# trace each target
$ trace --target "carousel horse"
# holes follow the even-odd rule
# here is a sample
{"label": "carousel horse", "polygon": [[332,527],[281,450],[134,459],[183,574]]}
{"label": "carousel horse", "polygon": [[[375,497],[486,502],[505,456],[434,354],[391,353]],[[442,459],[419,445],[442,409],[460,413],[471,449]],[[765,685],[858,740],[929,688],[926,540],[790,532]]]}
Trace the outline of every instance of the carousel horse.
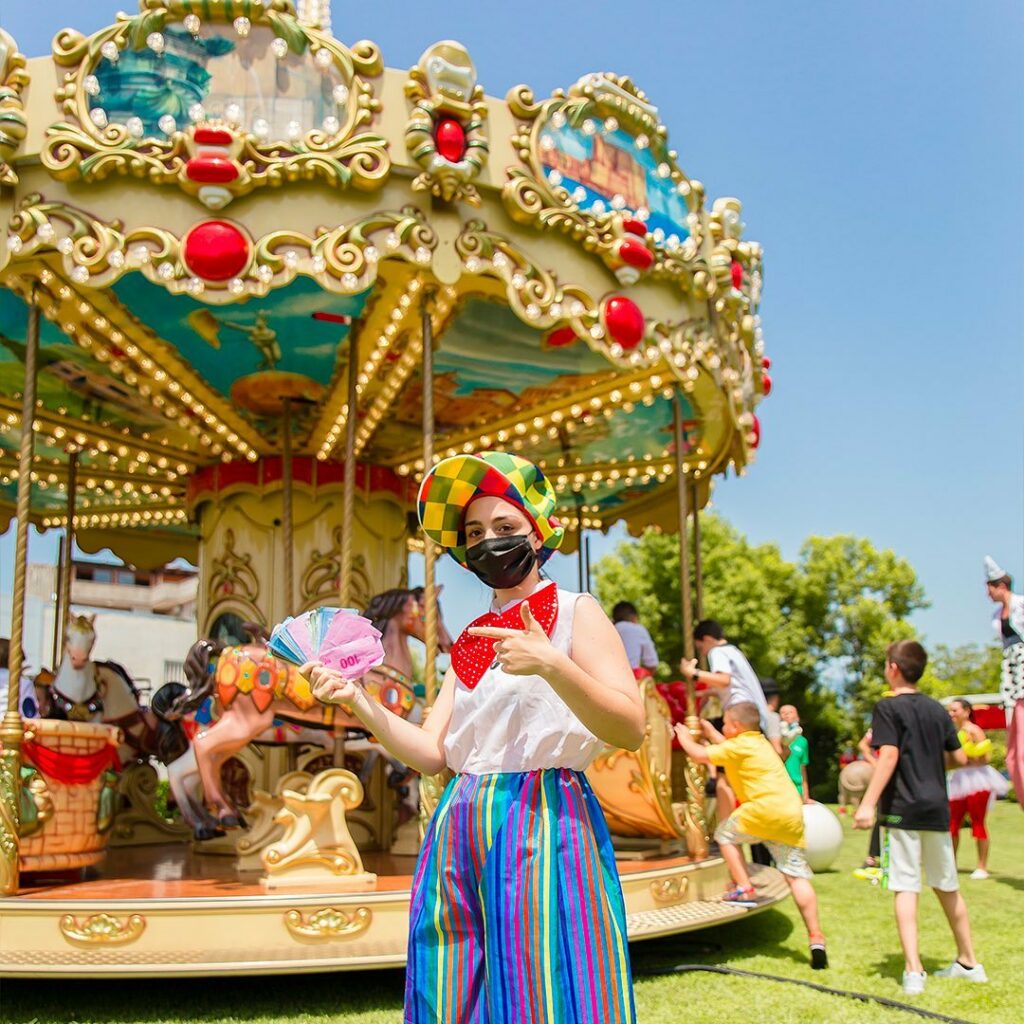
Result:
{"label": "carousel horse", "polygon": [[[231,757],[271,727],[274,719],[327,731],[362,727],[360,722],[337,707],[321,705],[312,695],[309,683],[296,669],[273,657],[266,646],[266,634],[262,627],[246,624],[252,641],[236,646],[223,646],[209,640],[199,640],[189,651],[184,666],[188,689],[168,703],[160,718],[165,721],[179,719],[198,708],[210,693],[215,696],[215,721],[193,740],[194,755],[206,802],[215,807],[215,827],[223,829],[244,827],[243,817],[225,793],[220,776],[222,766]],[[375,597],[365,612],[381,632],[386,662],[362,678],[369,695],[394,712],[406,718],[415,706],[409,636],[423,640],[425,624],[422,588],[390,590]],[[438,614],[438,648],[446,653],[453,643]],[[186,774],[187,763],[183,762],[180,773]]]}
{"label": "carousel horse", "polygon": [[117,750],[122,763],[148,756],[154,752],[156,720],[149,710],[141,705],[140,695],[123,667],[112,661],[100,662],[91,660],[90,655],[96,639],[95,616],[75,615],[71,614],[64,632],[64,654],[53,681],[49,684],[50,718],[74,721],[102,723],[119,727],[124,733],[125,743]]}

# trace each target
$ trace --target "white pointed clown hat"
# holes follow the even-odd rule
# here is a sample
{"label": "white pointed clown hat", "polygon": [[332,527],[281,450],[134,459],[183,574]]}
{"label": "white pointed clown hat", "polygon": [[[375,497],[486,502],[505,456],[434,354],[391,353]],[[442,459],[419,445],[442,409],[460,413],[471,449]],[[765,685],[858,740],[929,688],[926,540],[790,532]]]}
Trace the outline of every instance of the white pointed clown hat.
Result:
{"label": "white pointed clown hat", "polygon": [[999,566],[991,556],[986,555],[984,558],[984,564],[987,582],[992,583],[996,582],[1004,578],[1007,574],[1005,570]]}

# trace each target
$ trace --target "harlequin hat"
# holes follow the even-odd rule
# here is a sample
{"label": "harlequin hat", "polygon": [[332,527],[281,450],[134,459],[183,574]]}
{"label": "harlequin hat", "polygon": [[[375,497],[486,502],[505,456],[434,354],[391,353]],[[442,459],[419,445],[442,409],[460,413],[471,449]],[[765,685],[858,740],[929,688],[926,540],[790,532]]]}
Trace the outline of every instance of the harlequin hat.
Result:
{"label": "harlequin hat", "polygon": [[555,491],[541,469],[527,460],[504,452],[489,451],[473,455],[458,455],[439,462],[425,477],[419,489],[418,510],[420,523],[427,536],[444,548],[462,565],[466,566],[466,545],[464,523],[466,509],[475,498],[486,496],[500,497],[519,507],[530,519],[542,541],[538,557],[542,563],[561,545],[565,529],[553,516],[556,503]]}

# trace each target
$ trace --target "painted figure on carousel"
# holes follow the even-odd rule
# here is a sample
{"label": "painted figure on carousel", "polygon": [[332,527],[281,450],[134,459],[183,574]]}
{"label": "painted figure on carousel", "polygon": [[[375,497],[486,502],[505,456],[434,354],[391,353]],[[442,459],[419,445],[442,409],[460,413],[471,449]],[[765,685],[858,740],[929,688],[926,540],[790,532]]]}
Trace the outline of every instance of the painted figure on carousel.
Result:
{"label": "painted figure on carousel", "polygon": [[987,594],[996,607],[993,617],[993,626],[1003,646],[1001,691],[1006,709],[1008,742],[1007,764],[1018,800],[1022,807],[1021,796],[1024,792],[1024,595],[1012,592],[1012,578],[989,556],[985,556],[985,565]]}
{"label": "painted figure on carousel", "polygon": [[416,726],[371,701],[360,685],[317,663],[304,666],[319,700],[345,705],[397,758],[429,775],[455,771],[427,828],[413,882],[404,1020],[409,1024],[437,1024],[459,1019],[512,1023],[526,1020],[635,1022],[623,900],[605,818],[583,773],[604,745],[635,750],[645,734],[643,705],[623,645],[611,622],[592,597],[564,591],[542,576],[541,566],[562,541],[564,529],[553,517],[556,494],[539,468],[511,454],[488,452],[445,459],[426,476],[419,491],[419,518],[426,534],[495,592],[490,610],[462,633],[452,649],[452,664],[424,726]]}

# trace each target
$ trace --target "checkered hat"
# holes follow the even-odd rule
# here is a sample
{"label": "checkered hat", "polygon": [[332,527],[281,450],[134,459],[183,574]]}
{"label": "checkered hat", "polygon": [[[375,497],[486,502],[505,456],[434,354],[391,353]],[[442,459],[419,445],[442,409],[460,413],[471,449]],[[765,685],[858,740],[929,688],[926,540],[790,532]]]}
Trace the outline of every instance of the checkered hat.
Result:
{"label": "checkered hat", "polygon": [[552,516],[556,503],[555,491],[539,467],[524,459],[504,452],[484,452],[476,455],[459,455],[441,461],[426,475],[419,490],[418,503],[419,520],[425,533],[465,567],[466,561],[464,522],[466,509],[475,498],[483,496],[500,497],[519,507],[532,521],[543,544],[538,556],[542,563],[559,547],[564,535],[564,527]]}

